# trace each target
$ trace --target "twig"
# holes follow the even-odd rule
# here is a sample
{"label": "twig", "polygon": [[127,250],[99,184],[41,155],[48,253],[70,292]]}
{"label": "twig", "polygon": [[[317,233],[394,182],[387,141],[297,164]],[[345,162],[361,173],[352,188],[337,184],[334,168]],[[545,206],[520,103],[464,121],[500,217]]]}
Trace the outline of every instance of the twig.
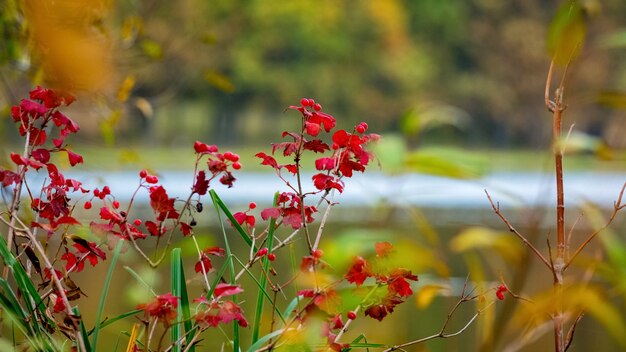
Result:
{"label": "twig", "polygon": [[444,324],[442,328],[438,333],[422,338],[399,345],[393,346],[383,351],[383,352],[387,352],[401,350],[402,348],[421,343],[438,338],[449,338],[454,337],[462,333],[469,328],[473,322],[477,319],[479,315],[493,304],[494,302],[489,303],[488,305],[481,309],[476,312],[468,321],[464,326],[457,331],[452,333],[445,333],[445,328],[449,322],[451,316],[461,303],[466,301],[460,300],[455,306],[452,311],[448,314],[448,318]]}
{"label": "twig", "polygon": [[614,220],[618,212],[624,208],[626,204],[622,204],[623,195],[626,189],[626,181],[620,191],[618,198],[614,203],[614,208],[607,222],[603,226],[592,233],[578,248],[570,258],[566,264],[564,270],[568,268],[576,257],[597,235],[609,226]]}
{"label": "twig", "polygon": [[486,189],[485,191],[488,199],[496,215],[501,218],[501,219],[505,224],[508,228],[510,232],[514,233],[525,245],[529,247],[534,254],[550,269],[552,269],[552,265],[550,263],[533,244],[528,241],[518,230],[516,230],[506,217],[500,212],[499,206],[494,203],[490,195]]}
{"label": "twig", "polygon": [[585,312],[581,311],[578,315],[572,326],[570,328],[567,334],[565,344],[565,351],[569,350],[568,349],[571,345],[575,331],[576,328],[578,324],[582,318]]}
{"label": "twig", "polygon": [[322,218],[320,224],[313,247],[313,251],[314,251],[318,248],[321,237],[327,220],[331,209],[333,205],[333,200],[335,192],[334,193],[334,189],[330,194],[330,198],[328,201],[328,205]]}

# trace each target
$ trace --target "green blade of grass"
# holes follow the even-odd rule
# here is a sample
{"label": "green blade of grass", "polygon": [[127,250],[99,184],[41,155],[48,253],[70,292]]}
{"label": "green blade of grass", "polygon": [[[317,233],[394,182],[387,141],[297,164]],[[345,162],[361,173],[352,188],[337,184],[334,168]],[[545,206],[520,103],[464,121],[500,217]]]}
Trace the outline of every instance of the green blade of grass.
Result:
{"label": "green blade of grass", "polygon": [[[141,309],[137,309],[119,315],[113,318],[107,319],[101,322],[100,325],[100,329],[104,328],[118,321],[137,314],[138,313],[143,312],[143,310]],[[88,335],[91,335],[94,331],[94,329],[93,329],[88,332]]]}
{"label": "green blade of grass", "polygon": [[[0,254],[6,266],[10,268],[17,285],[22,295],[24,302],[32,317],[38,316],[39,319],[32,319],[32,323],[36,326],[38,331],[47,331],[46,326],[50,326],[56,328],[55,322],[49,318],[45,311],[47,307],[43,303],[41,297],[19,261],[16,259],[10,251],[3,237],[0,237]],[[44,321],[44,326],[40,323],[40,318]],[[32,307],[33,303],[36,308]],[[34,311],[37,310],[37,315]]]}
{"label": "green blade of grass", "polygon": [[[266,289],[261,286],[261,282],[254,277],[254,276],[250,271],[250,270],[246,268],[245,264],[235,257],[235,260],[242,266],[244,270],[253,280],[257,285],[257,286],[260,290],[260,292],[261,296],[267,298],[268,302],[272,302],[272,299]],[[280,311],[276,307],[275,310],[277,314],[284,324],[286,321],[284,317]]]}
{"label": "green blade of grass", "polygon": [[[259,338],[260,328],[264,302],[264,294],[267,295],[266,291],[267,283],[267,275],[260,275],[259,291],[257,295],[256,308],[253,324],[252,343],[256,342]],[[268,249],[268,255],[272,252],[274,238],[274,234],[276,226],[276,218],[271,218],[268,231],[268,235],[266,245]],[[267,256],[263,256],[262,260],[263,272],[268,273],[270,262]],[[279,194],[276,192],[273,202],[273,207],[276,207]]]}
{"label": "green blade of grass", "polygon": [[124,266],[124,269],[149,291],[156,297],[157,295],[153,288],[141,278],[142,277],[131,268],[127,266]]}
{"label": "green blade of grass", "polygon": [[[103,313],[106,300],[111,281],[112,276],[123,245],[125,240],[120,239],[117,244],[114,250],[110,265],[106,276],[99,303],[98,308],[96,315],[95,324],[93,331],[92,345],[94,350],[97,350],[97,344],[100,328],[100,324]],[[88,340],[86,338],[84,343],[88,344]]]}
{"label": "green blade of grass", "polygon": [[299,296],[295,296],[283,312],[283,316],[288,318],[295,309],[298,304],[299,304],[300,300]]}
{"label": "green blade of grass", "polygon": [[258,350],[267,342],[271,339],[282,334],[284,331],[284,329],[280,329],[270,333],[260,338],[253,344],[248,348],[247,352],[254,352]]}
{"label": "green blade of grass", "polygon": [[[11,288],[6,280],[0,278],[0,301],[2,305],[4,311],[8,311],[12,313],[14,317],[18,320],[17,322],[20,326],[25,327],[30,327],[27,321],[27,314],[25,310],[19,305],[19,301],[17,297]],[[34,334],[34,330],[30,332]]]}
{"label": "green blade of grass", "polygon": [[[174,248],[171,253],[171,290],[173,295],[179,297],[180,303],[177,309],[179,317],[182,317],[182,321],[185,333],[187,343],[190,344],[193,337],[191,318],[188,295],[186,287],[186,282],[184,272],[181,252],[181,248]],[[182,351],[181,324],[175,324],[171,330],[171,338],[173,344],[172,351]],[[195,351],[195,349],[192,345],[189,350],[191,352]]]}
{"label": "green blade of grass", "polygon": [[[221,215],[220,208],[229,218],[233,226],[238,225],[238,224],[228,209],[212,189],[210,193],[213,203],[221,228],[225,246],[227,257],[226,261],[230,275],[230,283],[234,286],[236,277],[233,259],[233,254],[232,254],[228,238]],[[240,341],[239,327],[238,323],[235,319],[233,322],[233,351],[237,352],[239,351]],[[253,247],[252,241],[239,225],[240,230],[240,234],[249,246]],[[238,304],[238,299],[236,294],[232,298],[233,303]]]}
{"label": "green blade of grass", "polygon": [[217,273],[216,277],[212,284],[210,289],[207,293],[206,298],[208,300],[210,300],[217,285],[219,283],[225,272],[228,267],[228,262],[226,261],[220,268],[220,269]]}
{"label": "green blade of grass", "polygon": [[[209,192],[212,200],[216,209],[221,209],[222,211],[230,221],[240,235],[248,245],[248,246],[253,247],[253,244],[251,239],[243,228],[239,224],[233,216],[230,211],[222,201],[214,190],[210,190]],[[256,247],[252,249],[255,251],[258,249]],[[218,217],[219,219],[219,212]]]}
{"label": "green blade of grass", "polygon": [[[86,351],[84,352],[91,352],[92,350],[91,344],[89,343],[88,334],[84,325],[84,321],[81,319],[79,323],[79,329],[77,333],[81,334],[83,339]],[[80,316],[80,311],[78,307],[73,307],[72,309],[74,314],[77,316]],[[95,350],[96,346],[94,345],[93,345]]]}

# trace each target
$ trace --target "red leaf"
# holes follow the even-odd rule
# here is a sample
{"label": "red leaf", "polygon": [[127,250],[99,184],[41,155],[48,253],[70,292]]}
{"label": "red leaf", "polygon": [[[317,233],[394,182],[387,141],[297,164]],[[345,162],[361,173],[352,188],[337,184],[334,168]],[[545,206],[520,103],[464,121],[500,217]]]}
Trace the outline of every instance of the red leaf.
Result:
{"label": "red leaf", "polygon": [[209,257],[204,254],[203,253],[202,258],[202,259],[198,261],[195,265],[194,269],[196,273],[203,273],[203,268],[204,266],[204,273],[208,273],[212,270],[213,266],[211,261]]}
{"label": "red leaf", "polygon": [[229,296],[237,294],[243,292],[243,289],[241,288],[237,285],[232,285],[224,283],[219,283],[216,287],[214,291],[215,298],[219,298],[225,296]]}
{"label": "red leaf", "polygon": [[336,167],[337,159],[335,158],[325,157],[321,157],[323,158],[320,158],[315,161],[315,165],[316,169],[320,171],[325,170],[332,170]]}
{"label": "red leaf", "polygon": [[261,216],[263,220],[267,220],[269,218],[277,219],[280,217],[281,213],[281,212],[280,208],[268,208],[261,211]]}
{"label": "red leaf", "polygon": [[62,216],[62,217],[57,220],[56,219],[56,224],[59,225],[63,224],[72,225],[80,225],[81,223],[74,218],[70,216]]}
{"label": "red leaf", "polygon": [[208,190],[209,182],[206,178],[206,173],[203,171],[199,171],[197,175],[195,185],[194,183],[192,191],[200,195],[204,195],[206,194]]}
{"label": "red leaf", "polygon": [[387,242],[379,242],[375,243],[375,248],[377,255],[377,257],[386,257],[393,252],[393,246],[391,243]]}
{"label": "red leaf", "polygon": [[298,169],[297,165],[293,164],[288,164],[283,166],[291,173],[295,175],[296,174],[297,174]]}
{"label": "red leaf", "polygon": [[276,161],[273,157],[266,154],[262,152],[255,154],[256,157],[263,159],[263,160],[261,163],[261,165],[267,165],[271,166],[276,169],[278,168],[278,165]]}
{"label": "red leaf", "polygon": [[47,164],[50,159],[50,153],[47,149],[41,148],[37,149],[32,151],[32,157],[36,160],[40,162],[45,164],[46,162]]}
{"label": "red leaf", "polygon": [[180,222],[180,229],[184,236],[187,236],[193,233],[193,228],[188,224],[184,222]]}
{"label": "red leaf", "polygon": [[312,151],[316,153],[322,153],[326,150],[330,150],[330,147],[325,143],[318,139],[313,139],[315,140],[305,142],[303,146],[304,149]]}
{"label": "red leaf", "polygon": [[349,270],[345,277],[349,282],[354,283],[359,286],[369,277],[373,276],[373,274],[369,268],[367,261],[361,257],[356,257],[353,264]]}
{"label": "red leaf", "polygon": [[66,150],[67,154],[68,154],[68,158],[71,166],[74,166],[79,163],[83,163],[83,158],[82,156],[71,151],[70,150]]}
{"label": "red leaf", "polygon": [[339,180],[337,180],[333,177],[325,174],[319,173],[312,177],[315,187],[320,190],[324,190],[333,188],[338,190],[341,193],[344,187],[342,182]]}
{"label": "red leaf", "polygon": [[208,247],[206,248],[202,251],[203,253],[217,256],[221,256],[220,257],[225,255],[225,250],[219,247],[215,246],[213,247]]}

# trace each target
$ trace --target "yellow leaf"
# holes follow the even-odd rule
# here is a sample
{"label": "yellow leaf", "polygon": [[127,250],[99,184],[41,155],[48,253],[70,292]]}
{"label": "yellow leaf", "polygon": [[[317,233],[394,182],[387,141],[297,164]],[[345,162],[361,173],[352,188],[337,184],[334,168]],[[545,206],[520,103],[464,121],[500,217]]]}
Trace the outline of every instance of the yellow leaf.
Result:
{"label": "yellow leaf", "polygon": [[124,102],[127,101],[133,88],[135,84],[135,77],[132,75],[130,75],[125,78],[120,87],[117,93],[117,98],[120,102]]}
{"label": "yellow leaf", "polygon": [[482,227],[471,227],[464,230],[454,237],[450,242],[450,248],[456,252],[467,252],[472,250],[487,249],[497,252],[503,259],[514,262],[518,262],[524,250],[519,240],[515,237],[505,232],[501,232]]}
{"label": "yellow leaf", "polygon": [[224,75],[218,72],[211,70],[205,72],[204,77],[206,81],[216,88],[224,92],[229,93],[234,92],[235,88],[234,84]]}
{"label": "yellow leaf", "polygon": [[531,331],[537,327],[550,320],[550,317],[556,313],[559,305],[571,322],[579,314],[583,312],[592,316],[605,327],[608,332],[621,346],[626,347],[626,325],[623,318],[616,308],[610,304],[609,299],[603,295],[601,289],[594,287],[582,285],[572,285],[574,286],[564,287],[562,293],[557,293],[552,288],[532,298],[533,304],[521,304],[515,315],[514,322],[521,326],[531,326]]}
{"label": "yellow leaf", "polygon": [[547,42],[549,53],[557,65],[563,66],[574,60],[581,50],[586,34],[586,17],[582,7],[578,1],[566,1],[559,9],[549,26]]}
{"label": "yellow leaf", "polygon": [[433,284],[429,284],[421,287],[415,296],[418,308],[423,309],[427,308],[433,300],[439,293],[447,288],[441,285]]}

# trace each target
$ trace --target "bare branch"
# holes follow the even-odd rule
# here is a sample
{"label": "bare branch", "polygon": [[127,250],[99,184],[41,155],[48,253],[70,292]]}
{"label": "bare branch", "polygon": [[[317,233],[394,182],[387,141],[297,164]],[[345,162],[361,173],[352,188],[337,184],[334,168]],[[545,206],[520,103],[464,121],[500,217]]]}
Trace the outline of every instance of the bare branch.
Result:
{"label": "bare branch", "polygon": [[595,231],[589,235],[587,239],[581,244],[571,257],[565,266],[564,270],[568,268],[580,252],[601,232],[605,229],[609,227],[614,220],[618,212],[624,208],[626,204],[622,204],[623,195],[626,189],[626,181],[620,191],[618,198],[614,203],[614,208],[606,223],[600,228]]}
{"label": "bare branch", "polygon": [[550,263],[533,244],[528,241],[525,236],[521,234],[518,230],[515,229],[509,221],[500,211],[499,207],[493,201],[487,190],[485,190],[488,199],[496,215],[501,218],[501,219],[505,224],[508,228],[510,232],[514,233],[526,246],[530,248],[533,253],[549,268],[552,269],[552,267]]}

